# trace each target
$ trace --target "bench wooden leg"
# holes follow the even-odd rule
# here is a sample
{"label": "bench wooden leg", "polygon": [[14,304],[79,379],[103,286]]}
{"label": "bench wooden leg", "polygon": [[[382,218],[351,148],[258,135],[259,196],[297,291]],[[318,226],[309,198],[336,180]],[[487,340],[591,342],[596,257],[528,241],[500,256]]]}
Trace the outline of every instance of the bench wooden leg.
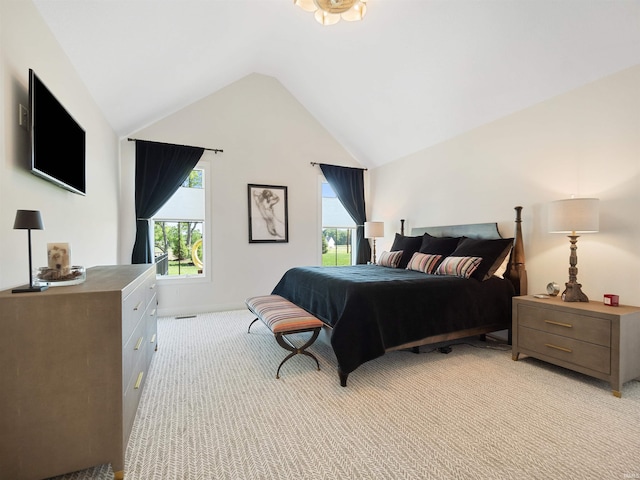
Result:
{"label": "bench wooden leg", "polygon": [[313,344],[319,335],[320,328],[316,328],[312,330],[313,334],[305,344],[300,347],[295,346],[285,338],[286,333],[280,333],[276,334],[276,340],[281,347],[291,352],[280,364],[277,370],[276,379],[279,379],[279,373],[283,364],[292,357],[298,354],[302,354],[310,357],[315,360],[318,370],[320,370],[318,359],[311,353],[305,350]]}

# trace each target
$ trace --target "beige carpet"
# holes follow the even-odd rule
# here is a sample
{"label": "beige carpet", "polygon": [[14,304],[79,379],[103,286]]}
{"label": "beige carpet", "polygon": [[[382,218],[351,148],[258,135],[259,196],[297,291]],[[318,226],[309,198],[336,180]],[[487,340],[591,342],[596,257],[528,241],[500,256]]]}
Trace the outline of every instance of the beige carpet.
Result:
{"label": "beige carpet", "polygon": [[[350,375],[348,388],[339,387],[334,357],[326,346],[317,343],[310,349],[319,356],[321,371],[316,371],[312,360],[301,355],[284,364],[279,381],[275,379],[276,368],[286,352],[277,345],[271,333],[260,323],[255,324],[250,335],[245,332],[252,317],[247,311],[232,311],[185,319],[161,318],[158,323],[159,350],[153,362],[128,447],[125,478],[133,480],[250,479],[606,479],[640,478],[640,381],[625,383],[622,399],[612,396],[608,384],[528,358],[512,362],[510,350],[500,346],[490,348],[478,341],[455,345],[447,356],[424,347],[421,354],[395,352],[364,365]],[[112,471],[108,465],[58,478],[67,480],[110,479]]]}

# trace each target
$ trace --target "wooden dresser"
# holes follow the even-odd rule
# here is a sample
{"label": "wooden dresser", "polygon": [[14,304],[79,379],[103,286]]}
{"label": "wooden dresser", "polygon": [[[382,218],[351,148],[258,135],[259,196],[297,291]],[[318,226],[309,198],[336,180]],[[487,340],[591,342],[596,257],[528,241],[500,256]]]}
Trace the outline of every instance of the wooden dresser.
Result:
{"label": "wooden dresser", "polygon": [[156,282],[154,265],[96,266],[88,269],[86,281],[80,285],[52,287],[43,292],[12,294],[11,290],[0,292],[0,480],[35,480],[75,471],[102,464],[111,464],[116,478],[123,478],[126,447],[149,365],[156,347]]}
{"label": "wooden dresser", "polygon": [[597,378],[610,382],[613,394],[620,397],[623,383],[629,380],[640,377],[640,308],[628,306],[611,307],[595,301],[584,302],[564,302],[558,297],[539,299],[531,296],[513,298],[513,331],[512,350],[513,360],[518,360],[521,353]]}

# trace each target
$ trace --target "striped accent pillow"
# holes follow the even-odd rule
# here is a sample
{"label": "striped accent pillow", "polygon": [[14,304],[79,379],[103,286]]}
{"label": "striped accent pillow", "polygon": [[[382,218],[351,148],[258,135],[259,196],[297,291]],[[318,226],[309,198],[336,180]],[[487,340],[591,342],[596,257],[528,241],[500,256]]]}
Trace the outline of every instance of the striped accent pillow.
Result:
{"label": "striped accent pillow", "polygon": [[406,268],[409,270],[413,270],[429,274],[433,273],[441,259],[443,255],[427,254],[417,252],[413,254],[413,255]]}
{"label": "striped accent pillow", "polygon": [[456,276],[464,278],[469,278],[478,267],[482,261],[482,257],[455,257],[451,256],[446,258],[437,268],[435,273],[438,275]]}
{"label": "striped accent pillow", "polygon": [[377,264],[386,267],[397,268],[403,255],[403,250],[398,250],[400,251],[395,251],[391,252],[383,251],[380,255]]}

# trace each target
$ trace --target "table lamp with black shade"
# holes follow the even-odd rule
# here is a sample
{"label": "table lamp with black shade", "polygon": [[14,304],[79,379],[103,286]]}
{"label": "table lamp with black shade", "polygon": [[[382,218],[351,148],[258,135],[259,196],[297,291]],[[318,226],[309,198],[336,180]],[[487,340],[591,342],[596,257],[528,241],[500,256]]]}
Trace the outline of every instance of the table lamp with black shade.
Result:
{"label": "table lamp with black shade", "polygon": [[13,293],[38,292],[48,289],[48,285],[38,285],[34,286],[33,280],[31,238],[31,230],[43,230],[44,227],[41,216],[40,211],[28,210],[17,210],[13,228],[27,230],[28,232],[28,243],[29,265],[29,283],[28,287],[17,288],[12,290]]}

